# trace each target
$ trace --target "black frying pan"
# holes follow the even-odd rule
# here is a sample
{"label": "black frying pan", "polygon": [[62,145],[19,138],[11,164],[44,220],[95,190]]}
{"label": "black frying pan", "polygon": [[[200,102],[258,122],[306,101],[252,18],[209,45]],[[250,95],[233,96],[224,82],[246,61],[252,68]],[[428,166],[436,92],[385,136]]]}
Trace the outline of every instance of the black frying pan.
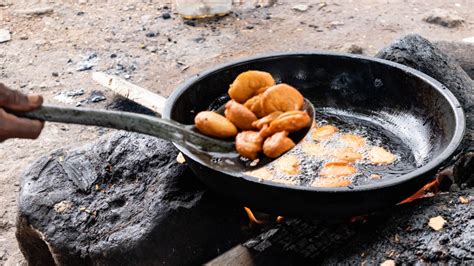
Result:
{"label": "black frying pan", "polygon": [[169,98],[164,113],[164,117],[186,124],[192,123],[195,115],[200,111],[211,109],[226,100],[225,96],[229,86],[239,73],[249,70],[260,70],[270,72],[278,82],[285,82],[299,89],[305,97],[311,100],[317,109],[322,113],[326,111],[353,118],[352,124],[366,126],[381,130],[399,140],[399,144],[409,148],[408,160],[413,160],[408,172],[394,177],[348,187],[330,188],[320,188],[280,184],[272,181],[262,181],[222,165],[206,155],[195,153],[180,145],[175,145],[185,156],[191,168],[202,181],[213,190],[223,195],[240,201],[247,206],[266,212],[280,215],[322,217],[341,217],[371,212],[397,203],[413,194],[432,178],[443,161],[449,158],[458,146],[463,136],[465,127],[464,116],[461,106],[453,94],[437,81],[420,72],[402,65],[388,61],[356,55],[317,52],[319,53],[290,53],[266,55],[245,59],[217,67],[199,74],[183,83]]}

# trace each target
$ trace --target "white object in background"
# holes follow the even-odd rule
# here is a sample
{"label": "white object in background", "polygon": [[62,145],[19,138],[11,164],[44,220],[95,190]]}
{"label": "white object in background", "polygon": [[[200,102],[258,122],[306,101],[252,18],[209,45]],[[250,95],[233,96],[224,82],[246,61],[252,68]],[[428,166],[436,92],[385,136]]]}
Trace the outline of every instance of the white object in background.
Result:
{"label": "white object in background", "polygon": [[226,14],[230,12],[232,7],[232,0],[175,0],[177,11],[179,14],[185,18],[202,18],[216,16],[221,16]]}

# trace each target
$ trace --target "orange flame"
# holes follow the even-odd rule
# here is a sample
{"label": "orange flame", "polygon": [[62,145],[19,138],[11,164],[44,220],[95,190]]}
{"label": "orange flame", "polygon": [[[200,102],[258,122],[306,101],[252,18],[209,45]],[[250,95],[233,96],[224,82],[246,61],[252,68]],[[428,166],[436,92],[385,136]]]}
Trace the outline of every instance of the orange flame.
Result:
{"label": "orange flame", "polygon": [[[250,208],[246,207],[244,207],[244,209],[249,218],[250,222],[250,225],[259,225],[259,226],[271,223],[273,222],[270,220],[261,220],[257,218],[251,210]],[[284,217],[282,216],[277,216],[274,222],[279,223],[284,221]]]}
{"label": "orange flame", "polygon": [[439,192],[439,187],[440,183],[437,177],[436,179],[427,184],[413,195],[409,197],[398,204],[403,204],[408,203],[421,198],[426,197],[428,192],[437,193]]}

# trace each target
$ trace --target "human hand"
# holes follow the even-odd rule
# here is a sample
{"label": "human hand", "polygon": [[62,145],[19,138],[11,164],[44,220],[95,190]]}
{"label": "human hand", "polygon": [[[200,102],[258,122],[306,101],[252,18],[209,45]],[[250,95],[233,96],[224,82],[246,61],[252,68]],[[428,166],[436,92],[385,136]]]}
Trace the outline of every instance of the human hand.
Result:
{"label": "human hand", "polygon": [[5,110],[23,112],[31,111],[40,107],[43,102],[43,98],[39,95],[25,95],[20,92],[10,89],[0,82],[0,142],[10,138],[23,138],[34,139],[38,137],[43,127],[44,122],[37,120],[32,120],[18,117],[5,111]]}

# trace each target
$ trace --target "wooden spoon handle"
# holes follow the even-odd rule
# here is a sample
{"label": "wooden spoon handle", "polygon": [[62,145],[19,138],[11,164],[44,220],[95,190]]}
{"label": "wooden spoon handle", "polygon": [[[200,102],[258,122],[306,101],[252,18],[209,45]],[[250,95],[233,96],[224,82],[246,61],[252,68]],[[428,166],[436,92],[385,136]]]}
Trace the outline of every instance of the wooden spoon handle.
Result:
{"label": "wooden spoon handle", "polygon": [[211,138],[195,132],[191,130],[187,126],[174,121],[145,115],[126,112],[102,110],[83,108],[74,108],[49,105],[44,105],[40,108],[32,112],[15,113],[16,116],[46,121],[87,125],[98,126],[136,132],[154,136],[174,142],[180,145],[199,149],[204,151],[223,152],[230,152],[234,151],[234,144],[229,141],[224,141]]}

